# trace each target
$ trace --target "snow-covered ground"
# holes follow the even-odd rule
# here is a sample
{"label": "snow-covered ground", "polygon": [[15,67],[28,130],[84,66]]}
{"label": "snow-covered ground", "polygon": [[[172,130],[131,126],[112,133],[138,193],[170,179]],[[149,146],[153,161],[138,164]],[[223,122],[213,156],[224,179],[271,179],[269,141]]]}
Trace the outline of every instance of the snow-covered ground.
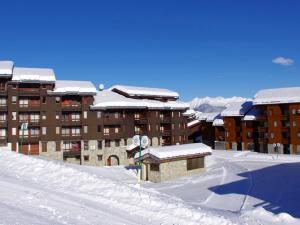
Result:
{"label": "snow-covered ground", "polygon": [[102,168],[74,165],[21,155],[1,148],[0,153],[0,224],[148,224],[271,224],[300,224],[300,182],[298,178],[300,170],[300,156],[279,156],[258,154],[250,152],[213,151],[213,155],[207,158],[207,172],[192,176],[157,184],[145,181],[139,189],[135,187],[136,180],[135,171],[126,169],[122,167],[106,167]]}

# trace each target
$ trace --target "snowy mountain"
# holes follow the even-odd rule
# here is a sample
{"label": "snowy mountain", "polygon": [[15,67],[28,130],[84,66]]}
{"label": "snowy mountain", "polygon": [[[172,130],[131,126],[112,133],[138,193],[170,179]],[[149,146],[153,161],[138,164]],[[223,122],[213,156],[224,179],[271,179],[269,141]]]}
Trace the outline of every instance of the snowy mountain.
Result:
{"label": "snowy mountain", "polygon": [[195,98],[190,102],[189,102],[191,109],[194,109],[195,111],[206,112],[217,112],[221,111],[225,109],[227,105],[233,102],[237,102],[249,100],[250,99],[235,96],[230,98],[225,98],[220,96],[218,97],[209,97],[199,98]]}

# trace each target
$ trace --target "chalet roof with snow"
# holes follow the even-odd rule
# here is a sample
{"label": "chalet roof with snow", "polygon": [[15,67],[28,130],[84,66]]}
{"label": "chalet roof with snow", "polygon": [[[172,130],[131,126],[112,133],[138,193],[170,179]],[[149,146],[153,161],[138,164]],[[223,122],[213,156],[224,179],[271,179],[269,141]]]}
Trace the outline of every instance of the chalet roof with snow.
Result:
{"label": "chalet roof with snow", "polygon": [[252,101],[244,101],[242,102],[234,102],[229,104],[226,109],[221,112],[221,116],[224,117],[229,117],[234,116],[232,117],[239,116],[244,116],[251,108],[253,104]]}
{"label": "chalet roof with snow", "polygon": [[221,113],[219,112],[213,112],[207,113],[197,112],[195,117],[197,117],[195,118],[201,121],[212,122],[213,122],[213,120]]}
{"label": "chalet roof with snow", "polygon": [[192,127],[199,124],[200,123],[202,122],[197,119],[194,120],[193,120],[187,123],[187,127]]}
{"label": "chalet roof with snow", "polygon": [[139,99],[129,98],[115,92],[108,90],[104,90],[102,91],[98,91],[95,97],[94,105],[90,107],[93,109],[112,109],[129,108],[162,109],[176,109],[185,110],[189,107],[188,104],[182,102],[176,101],[169,101],[165,102],[157,100],[141,99]]}
{"label": "chalet roof with snow", "polygon": [[8,77],[6,76],[11,77],[12,75],[14,66],[14,62],[12,61],[0,61],[0,77]]}
{"label": "chalet roof with snow", "polygon": [[170,98],[177,99],[179,98],[179,94],[178,93],[167,89],[155,88],[143,87],[129,86],[119,85],[115,85],[110,88],[111,91],[117,92],[124,95],[128,97],[136,97],[155,98]]}
{"label": "chalet roof with snow", "polygon": [[[176,145],[170,146],[152,147],[145,149],[141,152],[142,158],[143,159],[150,157],[157,160],[164,160],[180,158],[184,158],[194,156],[201,156],[210,155],[212,152],[212,148],[202,143],[193,143],[191,144]],[[139,158],[139,153],[136,153],[135,158],[137,161]]]}
{"label": "chalet roof with snow", "polygon": [[53,70],[48,68],[28,68],[18,67],[14,67],[13,71],[12,80],[12,81],[25,82],[55,82],[56,78]]}
{"label": "chalet roof with snow", "polygon": [[259,108],[258,110],[256,107],[252,107],[250,111],[246,114],[242,120],[247,121],[253,121],[257,120],[257,119],[260,114]]}
{"label": "chalet roof with snow", "polygon": [[89,94],[96,95],[97,91],[94,85],[89,81],[81,81],[63,80],[57,80],[55,83],[55,87],[53,91],[49,91],[50,94]]}
{"label": "chalet roof with snow", "polygon": [[253,101],[254,105],[274,104],[294,103],[299,103],[300,101],[300,87],[287,87],[289,88],[284,88],[270,89],[260,90],[255,96]]}

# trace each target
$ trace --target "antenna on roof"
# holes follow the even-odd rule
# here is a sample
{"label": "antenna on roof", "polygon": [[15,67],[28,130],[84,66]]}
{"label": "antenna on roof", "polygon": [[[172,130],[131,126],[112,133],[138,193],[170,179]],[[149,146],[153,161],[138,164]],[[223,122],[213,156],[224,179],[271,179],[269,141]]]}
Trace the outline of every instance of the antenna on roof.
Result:
{"label": "antenna on roof", "polygon": [[104,84],[100,84],[99,86],[99,90],[102,91],[104,90]]}

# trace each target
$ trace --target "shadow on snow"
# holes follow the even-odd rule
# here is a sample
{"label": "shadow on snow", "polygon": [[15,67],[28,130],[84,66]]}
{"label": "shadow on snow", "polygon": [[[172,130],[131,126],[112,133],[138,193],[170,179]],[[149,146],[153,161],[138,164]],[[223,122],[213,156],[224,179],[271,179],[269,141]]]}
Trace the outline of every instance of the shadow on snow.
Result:
{"label": "shadow on snow", "polygon": [[[236,194],[247,195],[262,200],[262,203],[254,205],[254,207],[261,206],[271,212],[276,214],[284,212],[289,213],[292,217],[300,218],[300,163],[285,163],[256,170],[238,174],[240,176],[246,178],[241,180],[208,188],[212,191],[219,195],[232,194]],[[244,187],[252,183],[250,190]]]}

